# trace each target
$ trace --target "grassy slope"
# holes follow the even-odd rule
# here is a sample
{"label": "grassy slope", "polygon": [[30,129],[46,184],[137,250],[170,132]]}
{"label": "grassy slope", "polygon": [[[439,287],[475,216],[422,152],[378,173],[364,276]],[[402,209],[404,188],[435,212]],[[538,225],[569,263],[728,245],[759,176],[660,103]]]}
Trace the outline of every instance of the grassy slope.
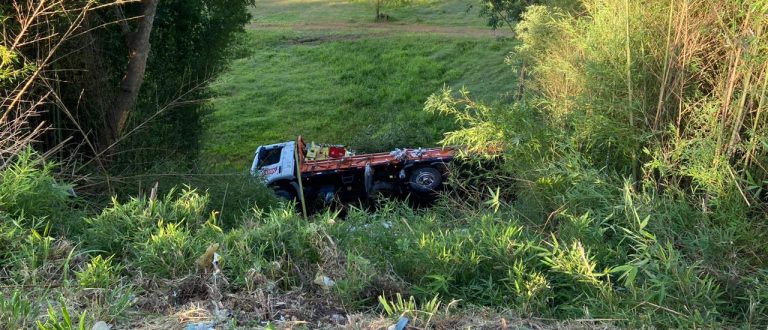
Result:
{"label": "grassy slope", "polygon": [[[329,22],[370,22],[374,15],[373,8],[364,0],[264,0],[258,2],[253,13],[255,22],[275,24],[285,24],[294,23],[307,24]],[[396,24],[407,23],[420,23],[432,25],[485,27],[486,21],[477,14],[477,8],[467,8],[470,1],[462,0],[416,0],[416,5],[390,8],[383,10]]]}
{"label": "grassy slope", "polygon": [[[445,85],[484,91],[477,97],[487,100],[501,99],[514,81],[503,61],[512,44],[511,40],[476,36],[482,28],[473,28],[466,34],[436,34],[408,30],[408,22],[439,25],[456,20],[456,26],[481,26],[483,21],[474,14],[467,14],[462,1],[449,1],[391,12],[397,18],[396,13],[403,13],[402,20],[392,24],[406,28],[402,31],[374,31],[366,26],[313,29],[311,25],[365,19],[371,12],[366,5],[334,1],[327,2],[271,0],[260,2],[254,10],[255,18],[246,42],[250,55],[234,62],[231,68],[213,86],[218,95],[214,101],[214,111],[206,120],[208,129],[204,141],[203,159],[206,164],[221,169],[241,170],[247,167],[253,150],[259,145],[289,140],[300,134],[319,142],[348,144],[360,150],[385,150],[400,146],[423,146],[435,144],[444,132],[453,126],[451,121],[422,112],[422,106],[427,97]],[[280,27],[265,27],[259,24],[286,23]]]}

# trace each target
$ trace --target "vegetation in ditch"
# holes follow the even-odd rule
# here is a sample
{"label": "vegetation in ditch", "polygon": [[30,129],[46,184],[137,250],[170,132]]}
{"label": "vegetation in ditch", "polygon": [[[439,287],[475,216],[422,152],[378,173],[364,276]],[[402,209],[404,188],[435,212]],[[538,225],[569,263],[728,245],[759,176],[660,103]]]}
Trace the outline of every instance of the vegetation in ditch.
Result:
{"label": "vegetation in ditch", "polygon": [[[426,53],[389,50],[371,58],[390,70],[407,58],[415,72],[397,71],[397,82],[414,74],[433,84],[449,76],[452,83],[425,100],[423,113],[401,116],[454,124],[442,142],[463,145],[472,154],[492,147],[499,150],[491,166],[480,166],[454,178],[442,198],[431,208],[414,209],[399,201],[380,201],[375,211],[349,206],[344,215],[331,209],[306,218],[292,205],[280,204],[260,186],[236,176],[207,183],[179,174],[155,189],[151,183],[164,176],[144,177],[131,197],[117,196],[105,208],[72,194],[70,182],[55,175],[65,164],[53,162],[27,148],[29,138],[0,141],[0,285],[0,316],[0,324],[8,328],[87,328],[97,321],[130,323],[131,311],[166,311],[198,299],[246,305],[255,311],[271,300],[252,297],[281,295],[316,299],[333,313],[375,310],[392,322],[405,314],[419,327],[450,328],[440,319],[480,306],[514,310],[517,316],[587,322],[603,321],[619,327],[701,328],[762,327],[768,324],[765,247],[768,140],[765,114],[767,77],[764,34],[766,7],[760,2],[700,3],[694,7],[685,2],[584,0],[577,6],[527,6],[515,28],[518,41],[448,42],[449,57],[461,58],[455,48],[463,44],[488,56],[509,46],[506,69],[513,82],[507,99],[476,99],[473,84],[462,90],[450,86],[462,80],[445,64],[429,63]],[[349,72],[383,73],[361,59],[350,64],[336,52],[371,54],[385,43],[377,40],[314,46],[285,51],[281,32],[258,38],[275,46],[257,50],[251,58],[285,57],[292,67],[313,57]],[[407,49],[436,39],[417,37],[386,42]],[[16,64],[1,80],[5,84],[29,73]],[[426,89],[391,100],[392,104],[414,104]],[[258,326],[271,315],[259,314],[232,326]],[[364,80],[353,85],[378,92],[376,83]],[[20,126],[0,126],[2,135]],[[216,265],[205,256],[216,252]],[[232,109],[221,105],[222,116]],[[502,47],[486,54],[486,47]],[[440,50],[424,46],[425,52]]]}

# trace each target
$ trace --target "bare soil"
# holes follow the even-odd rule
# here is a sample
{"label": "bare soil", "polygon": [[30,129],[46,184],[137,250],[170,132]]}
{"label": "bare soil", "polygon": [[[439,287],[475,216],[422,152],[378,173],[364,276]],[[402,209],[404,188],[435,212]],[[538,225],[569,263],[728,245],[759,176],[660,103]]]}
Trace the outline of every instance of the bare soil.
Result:
{"label": "bare soil", "polygon": [[300,24],[284,23],[257,23],[249,24],[249,28],[254,30],[273,29],[283,30],[288,29],[296,31],[317,31],[354,32],[358,38],[362,37],[361,32],[366,35],[381,36],[401,34],[417,34],[456,37],[475,38],[510,38],[514,37],[514,32],[507,28],[494,30],[487,28],[441,26],[413,23],[387,22],[373,23],[331,22],[329,23],[304,23]]}

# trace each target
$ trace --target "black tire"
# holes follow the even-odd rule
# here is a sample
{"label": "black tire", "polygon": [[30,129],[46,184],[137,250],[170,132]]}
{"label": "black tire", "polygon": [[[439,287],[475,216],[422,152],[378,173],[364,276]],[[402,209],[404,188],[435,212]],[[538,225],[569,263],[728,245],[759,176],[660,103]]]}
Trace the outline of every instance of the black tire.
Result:
{"label": "black tire", "polygon": [[391,183],[385,182],[376,182],[372,187],[370,190],[369,197],[372,198],[376,198],[380,196],[386,196],[390,195],[395,192],[394,191],[394,187]]}
{"label": "black tire", "polygon": [[430,193],[436,191],[440,186],[442,182],[442,175],[439,170],[432,167],[422,167],[414,170],[411,174],[409,180],[409,185],[412,190],[419,193]]}
{"label": "black tire", "polygon": [[276,188],[275,193],[279,198],[289,201],[293,201],[296,197],[292,192],[286,189],[277,189]]}

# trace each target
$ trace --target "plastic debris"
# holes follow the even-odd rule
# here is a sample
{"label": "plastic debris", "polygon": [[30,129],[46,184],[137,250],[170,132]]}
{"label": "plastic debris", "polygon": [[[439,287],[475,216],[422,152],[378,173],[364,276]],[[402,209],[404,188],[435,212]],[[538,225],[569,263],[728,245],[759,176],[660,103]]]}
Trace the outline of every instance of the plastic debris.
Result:
{"label": "plastic debris", "polygon": [[342,315],[338,314],[332,314],[330,318],[331,320],[332,321],[337,324],[341,324],[345,323],[346,319],[347,318]]}
{"label": "plastic debris", "polygon": [[402,316],[398,319],[397,323],[388,327],[388,330],[405,330],[410,320],[407,318],[403,316]]}
{"label": "plastic debris", "polygon": [[[219,243],[214,243],[209,246],[204,254],[200,256],[197,260],[197,264],[200,269],[207,271],[214,270],[214,266],[218,268],[218,260],[215,255],[219,247]],[[214,259],[216,259],[217,265],[214,265]]]}
{"label": "plastic debris", "polygon": [[112,328],[112,326],[103,321],[98,321],[92,326],[91,330],[111,330]]}
{"label": "plastic debris", "polygon": [[214,323],[210,322],[200,322],[198,323],[192,323],[188,324],[185,328],[185,330],[215,330],[214,325]]}
{"label": "plastic debris", "polygon": [[219,267],[219,263],[221,259],[220,255],[218,253],[214,253],[213,256],[213,260],[212,265],[214,269],[214,272],[217,273],[221,272],[220,268]]}
{"label": "plastic debris", "polygon": [[313,282],[318,285],[322,287],[324,288],[322,289],[328,290],[334,286],[335,282],[330,278],[320,273],[318,273]]}

